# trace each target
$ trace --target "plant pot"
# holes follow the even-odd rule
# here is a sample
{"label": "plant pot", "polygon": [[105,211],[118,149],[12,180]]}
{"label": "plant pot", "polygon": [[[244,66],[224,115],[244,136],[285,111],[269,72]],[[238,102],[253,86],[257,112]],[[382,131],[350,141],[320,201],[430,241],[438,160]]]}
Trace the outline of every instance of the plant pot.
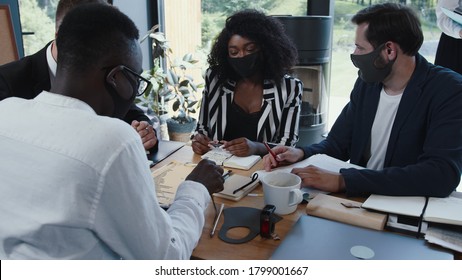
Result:
{"label": "plant pot", "polygon": [[173,141],[188,142],[190,139],[191,134],[195,128],[197,123],[197,122],[194,118],[192,122],[181,123],[175,119],[171,118],[170,118],[165,122],[167,123],[169,138]]}

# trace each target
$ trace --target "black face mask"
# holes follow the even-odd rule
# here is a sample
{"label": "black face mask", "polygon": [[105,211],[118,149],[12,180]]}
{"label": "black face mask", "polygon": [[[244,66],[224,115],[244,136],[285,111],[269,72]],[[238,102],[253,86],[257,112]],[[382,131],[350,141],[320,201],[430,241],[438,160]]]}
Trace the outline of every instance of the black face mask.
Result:
{"label": "black face mask", "polygon": [[383,44],[379,46],[374,50],[370,53],[362,55],[357,55],[351,54],[351,59],[355,67],[359,68],[359,75],[362,80],[366,82],[381,82],[390,74],[393,65],[396,59],[392,61],[390,61],[384,66],[380,68],[376,67],[376,62],[380,57],[380,53],[385,45]]}
{"label": "black face mask", "polygon": [[117,92],[110,84],[105,81],[105,87],[106,89],[109,93],[113,101],[114,109],[112,116],[113,117],[123,120],[127,113],[131,104],[132,104],[136,96],[133,94],[131,98],[128,100],[121,97]]}
{"label": "black face mask", "polygon": [[250,54],[243,57],[237,58],[228,57],[228,61],[233,69],[235,70],[237,74],[243,78],[247,78],[253,75],[258,70],[259,66],[259,52],[255,52],[255,53]]}

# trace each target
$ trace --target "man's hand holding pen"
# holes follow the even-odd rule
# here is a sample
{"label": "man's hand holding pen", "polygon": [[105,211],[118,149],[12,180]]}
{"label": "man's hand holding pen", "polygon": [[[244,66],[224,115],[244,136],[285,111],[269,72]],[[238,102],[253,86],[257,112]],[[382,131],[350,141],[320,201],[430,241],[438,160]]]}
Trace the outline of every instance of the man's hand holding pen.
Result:
{"label": "man's hand holding pen", "polygon": [[302,149],[292,147],[282,146],[277,146],[270,149],[272,153],[269,153],[263,157],[263,161],[264,167],[266,171],[270,171],[274,168],[280,166],[291,164],[299,161],[304,158],[304,153]]}

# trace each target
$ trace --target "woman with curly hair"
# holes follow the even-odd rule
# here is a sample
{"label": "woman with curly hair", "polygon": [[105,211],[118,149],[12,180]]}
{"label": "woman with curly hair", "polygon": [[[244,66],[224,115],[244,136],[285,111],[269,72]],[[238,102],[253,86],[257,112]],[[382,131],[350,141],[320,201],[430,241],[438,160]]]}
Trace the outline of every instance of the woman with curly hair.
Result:
{"label": "woman with curly hair", "polygon": [[303,86],[301,81],[288,75],[298,58],[296,47],[285,33],[283,26],[277,19],[255,10],[243,10],[227,18],[225,26],[215,41],[208,58],[209,68],[206,73],[205,84],[200,114],[197,127],[192,140],[192,147],[195,153],[203,154],[210,150],[213,144],[220,143],[222,147],[237,156],[262,155],[268,153],[263,142],[270,142],[281,145],[294,146],[298,140],[298,131],[301,99]]}

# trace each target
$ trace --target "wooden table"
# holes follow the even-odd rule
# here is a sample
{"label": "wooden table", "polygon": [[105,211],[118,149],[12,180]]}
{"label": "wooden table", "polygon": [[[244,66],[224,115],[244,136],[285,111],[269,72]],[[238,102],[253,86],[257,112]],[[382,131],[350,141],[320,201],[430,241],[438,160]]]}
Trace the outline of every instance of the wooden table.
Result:
{"label": "wooden table", "polygon": [[[275,224],[275,232],[282,240],[264,239],[259,236],[246,243],[240,244],[230,244],[223,241],[218,237],[218,233],[224,220],[223,215],[221,216],[215,232],[214,236],[210,238],[209,234],[213,226],[215,211],[211,202],[206,211],[206,218],[205,223],[200,240],[192,255],[192,259],[205,259],[224,260],[228,259],[235,260],[251,260],[268,259],[291,228],[301,215],[306,213],[305,210],[306,205],[301,204],[294,213],[281,216],[283,219]],[[223,202],[225,204],[225,208],[241,206],[262,209],[264,206],[263,196],[253,197],[247,196],[236,202],[218,197],[214,197],[218,210]],[[152,170],[159,168],[174,160],[181,162],[191,162],[198,163],[201,159],[199,155],[194,154],[190,146],[185,146],[164,160],[155,165]],[[232,238],[240,238],[246,236],[248,232],[248,229],[236,228],[228,231],[228,236]],[[248,171],[233,169],[233,173],[242,175],[249,176],[255,171],[263,169],[262,161],[261,161]],[[260,183],[252,193],[257,193],[262,194],[262,188]]]}
{"label": "wooden table", "polygon": [[[264,239],[259,236],[246,243],[240,244],[230,244],[223,241],[218,237],[218,233],[224,220],[223,214],[218,223],[214,236],[210,238],[209,234],[213,226],[215,211],[211,202],[206,211],[206,218],[204,227],[202,231],[202,235],[197,246],[192,253],[192,259],[231,260],[268,260],[279,244],[284,238],[301,215],[305,215],[306,204],[299,204],[297,209],[294,213],[287,215],[282,215],[282,220],[276,223],[275,228],[275,232],[282,240]],[[196,163],[201,160],[200,155],[194,154],[190,146],[186,145],[166,159],[155,165],[152,170],[159,168],[174,160],[181,162],[191,162]],[[217,197],[214,199],[219,210],[221,203],[225,203],[225,208],[242,206],[262,209],[264,206],[263,196],[253,197],[247,196],[236,202]],[[264,168],[261,160],[253,168],[248,171],[233,169],[233,173],[242,175],[249,176],[256,171]],[[248,229],[236,229],[228,230],[228,236],[232,238],[238,238],[245,237],[248,233]],[[260,183],[252,193],[262,194],[262,187]],[[455,259],[462,259],[462,253],[454,252]],[[364,201],[364,198],[348,198],[353,200]]]}

